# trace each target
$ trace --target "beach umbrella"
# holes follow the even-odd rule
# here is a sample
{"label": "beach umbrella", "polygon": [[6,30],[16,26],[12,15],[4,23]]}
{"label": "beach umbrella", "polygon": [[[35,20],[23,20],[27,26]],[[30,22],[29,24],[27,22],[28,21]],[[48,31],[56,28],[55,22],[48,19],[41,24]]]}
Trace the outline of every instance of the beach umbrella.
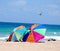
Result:
{"label": "beach umbrella", "polygon": [[16,35],[14,33],[11,41],[15,42],[17,39]]}
{"label": "beach umbrella", "polygon": [[26,29],[28,30],[24,33],[26,34],[32,30]]}
{"label": "beach umbrella", "polygon": [[[19,26],[14,33],[18,41],[20,41],[23,37],[27,30],[25,26],[24,27],[20,26]],[[22,27],[22,28],[21,29],[21,27]]]}
{"label": "beach umbrella", "polygon": [[25,35],[23,38],[24,43],[25,41],[28,42],[37,42],[42,39],[44,38],[46,30],[42,25],[37,25],[39,26],[33,25],[36,26],[32,28],[31,26],[30,30],[31,28],[30,32],[29,32],[26,34]]}
{"label": "beach umbrella", "polygon": [[34,31],[31,31],[27,33],[23,36],[23,39],[22,37],[23,42],[37,42],[45,37],[39,33],[38,33]]}
{"label": "beach umbrella", "polygon": [[34,27],[34,31],[39,33],[45,36],[46,30],[47,29],[43,26],[40,27],[40,25],[38,26],[35,28]]}
{"label": "beach umbrella", "polygon": [[26,42],[37,42],[45,37],[39,33],[35,32],[36,31],[31,31],[31,32],[26,40]]}
{"label": "beach umbrella", "polygon": [[27,39],[30,33],[31,32],[28,32],[23,36],[22,41],[25,42],[26,42]]}
{"label": "beach umbrella", "polygon": [[[39,37],[35,38],[36,43],[37,42],[42,39],[44,38],[46,32],[46,28],[41,24],[36,26],[34,26],[36,27],[32,29],[36,34],[35,35],[37,35],[37,33],[40,34]],[[34,36],[34,37],[35,37],[36,36]]]}
{"label": "beach umbrella", "polygon": [[30,29],[31,30],[33,30],[36,26],[37,28],[38,24],[35,24],[31,26]]}
{"label": "beach umbrella", "polygon": [[32,29],[32,30],[41,34],[45,36],[46,31],[46,27],[45,29],[44,25],[41,24],[39,25]]}

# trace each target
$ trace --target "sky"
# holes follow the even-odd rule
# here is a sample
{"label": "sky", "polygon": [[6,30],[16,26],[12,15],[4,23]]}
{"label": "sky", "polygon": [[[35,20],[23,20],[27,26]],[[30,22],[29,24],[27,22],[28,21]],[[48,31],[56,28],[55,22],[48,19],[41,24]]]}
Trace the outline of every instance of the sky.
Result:
{"label": "sky", "polygon": [[[44,24],[55,24],[60,25],[60,0],[0,0],[0,22],[12,22],[25,23],[38,23],[41,24],[39,23]],[[41,13],[42,13],[42,15],[38,15]]]}

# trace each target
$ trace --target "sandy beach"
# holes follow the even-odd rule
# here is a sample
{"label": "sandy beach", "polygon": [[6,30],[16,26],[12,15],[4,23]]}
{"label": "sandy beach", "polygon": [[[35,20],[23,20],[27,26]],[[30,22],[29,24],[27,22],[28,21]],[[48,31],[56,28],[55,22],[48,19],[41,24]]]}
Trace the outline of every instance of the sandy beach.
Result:
{"label": "sandy beach", "polygon": [[60,51],[60,41],[45,41],[45,43],[35,43],[23,42],[6,42],[0,41],[0,51]]}

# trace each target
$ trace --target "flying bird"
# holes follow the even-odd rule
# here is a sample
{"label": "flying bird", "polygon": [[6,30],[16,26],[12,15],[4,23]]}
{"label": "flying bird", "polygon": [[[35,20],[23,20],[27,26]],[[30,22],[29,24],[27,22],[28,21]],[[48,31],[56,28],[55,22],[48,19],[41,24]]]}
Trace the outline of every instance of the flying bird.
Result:
{"label": "flying bird", "polygon": [[40,17],[42,14],[43,13],[39,13]]}

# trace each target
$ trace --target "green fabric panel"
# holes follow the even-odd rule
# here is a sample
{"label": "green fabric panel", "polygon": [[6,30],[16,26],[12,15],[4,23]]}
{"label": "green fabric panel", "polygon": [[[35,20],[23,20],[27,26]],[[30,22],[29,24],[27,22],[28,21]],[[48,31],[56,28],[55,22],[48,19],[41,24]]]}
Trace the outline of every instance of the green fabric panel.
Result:
{"label": "green fabric panel", "polygon": [[17,38],[18,41],[22,39],[23,35],[24,34],[22,34],[15,32],[15,34]]}
{"label": "green fabric panel", "polygon": [[46,29],[35,29],[34,31],[39,33],[43,35],[45,35],[46,31]]}
{"label": "green fabric panel", "polygon": [[31,31],[29,30],[28,29],[25,33],[25,34]]}

